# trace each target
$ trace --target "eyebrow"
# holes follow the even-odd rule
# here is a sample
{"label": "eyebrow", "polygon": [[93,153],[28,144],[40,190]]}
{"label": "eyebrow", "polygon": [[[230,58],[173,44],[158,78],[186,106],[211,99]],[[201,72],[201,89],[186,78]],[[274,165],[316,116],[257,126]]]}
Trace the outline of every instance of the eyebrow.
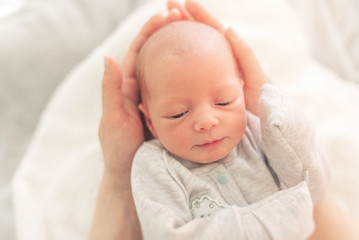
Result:
{"label": "eyebrow", "polygon": [[170,97],[164,97],[165,100],[159,100],[158,103],[159,107],[164,108],[164,107],[173,106],[183,105],[184,106],[188,105],[189,104],[185,103],[189,101],[184,97],[178,96],[178,97],[171,95],[168,96]]}
{"label": "eyebrow", "polygon": [[[170,95],[163,97],[163,98],[167,100],[159,100],[159,106],[162,107],[167,107],[170,105],[189,105],[185,102],[189,102],[186,98],[179,94],[176,96],[168,94]],[[212,94],[221,95],[227,95],[235,93],[237,93],[236,86],[237,88],[236,84],[224,84],[221,86],[216,87],[216,93]],[[219,96],[215,96],[213,97],[217,97]]]}

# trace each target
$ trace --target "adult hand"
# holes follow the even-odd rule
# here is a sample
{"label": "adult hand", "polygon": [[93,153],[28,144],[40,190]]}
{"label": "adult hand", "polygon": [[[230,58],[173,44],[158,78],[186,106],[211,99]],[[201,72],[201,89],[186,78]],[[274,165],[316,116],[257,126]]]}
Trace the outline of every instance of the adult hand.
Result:
{"label": "adult hand", "polygon": [[180,12],[173,10],[166,16],[158,14],[153,17],[147,22],[133,42],[126,56],[122,70],[114,58],[110,57],[105,57],[105,71],[103,79],[103,94],[102,98],[103,106],[103,111],[99,131],[99,136],[103,153],[105,168],[98,195],[92,227],[89,238],[94,239],[142,239],[141,231],[132,195],[130,181],[131,164],[135,153],[137,149],[144,140],[143,127],[137,107],[139,101],[138,86],[135,77],[135,65],[137,56],[142,45],[155,30],[172,21],[179,20],[181,16]]}
{"label": "adult hand", "polygon": [[139,114],[136,105],[135,96],[125,95],[123,87],[124,83],[123,75],[119,66],[115,59],[111,57],[105,57],[105,71],[102,86],[102,95],[103,111],[99,131],[99,137],[103,153],[105,169],[105,173],[119,183],[122,188],[129,188],[130,172],[133,155],[144,139],[143,132],[143,128]]}
{"label": "adult hand", "polygon": [[202,6],[198,3],[194,1],[190,0],[186,0],[185,5],[183,5],[175,0],[169,0],[167,6],[169,10],[178,9],[178,10],[181,14],[185,20],[196,21],[201,22],[210,26],[216,29],[221,32],[225,32],[225,28],[222,25],[219,20],[218,20]]}
{"label": "adult hand", "polygon": [[240,75],[244,81],[244,85],[243,89],[245,100],[247,110],[258,116],[258,102],[260,97],[263,84],[271,82],[264,72],[259,63],[254,53],[247,43],[231,28],[230,28],[225,31],[225,35],[230,44],[232,48],[233,53],[236,59],[239,70]]}
{"label": "adult hand", "polygon": [[247,110],[251,111],[253,114],[258,115],[258,102],[261,92],[261,88],[264,83],[270,83],[270,81],[262,69],[253,51],[244,40],[240,38],[238,34],[232,29],[225,29],[221,23],[201,5],[196,2],[191,0],[187,0],[184,6],[176,1],[174,0],[169,0],[168,5],[168,9],[178,9],[184,17],[184,18],[188,20],[201,22],[214,28],[223,33],[231,45],[234,56],[236,58],[239,72],[244,81],[244,86],[243,88]]}
{"label": "adult hand", "polygon": [[126,55],[122,70],[114,58],[110,57],[105,57],[105,70],[102,87],[103,95],[102,93],[103,111],[99,131],[99,136],[104,157],[105,165],[105,174],[113,178],[122,188],[130,188],[130,171],[133,157],[136,151],[144,140],[143,125],[137,107],[139,100],[139,93],[137,81],[135,77],[135,68],[136,60],[142,45],[149,37],[154,32],[159,28],[170,22],[181,19],[181,15],[179,11],[173,10],[166,16],[161,14],[157,14],[148,21],[134,40]]}

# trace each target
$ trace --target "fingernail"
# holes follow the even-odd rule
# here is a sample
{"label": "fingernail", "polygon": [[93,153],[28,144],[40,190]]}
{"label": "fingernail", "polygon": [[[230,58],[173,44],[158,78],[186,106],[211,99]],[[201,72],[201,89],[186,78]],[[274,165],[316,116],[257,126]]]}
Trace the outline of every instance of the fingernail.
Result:
{"label": "fingernail", "polygon": [[179,9],[175,8],[173,8],[173,10],[172,8],[170,12],[173,13],[178,14],[176,15],[181,15],[181,13]]}
{"label": "fingernail", "polygon": [[233,27],[230,27],[228,30],[229,36],[234,40],[239,40],[240,38],[236,31],[235,31]]}
{"label": "fingernail", "polygon": [[106,72],[107,70],[108,72],[111,68],[110,56],[109,58],[109,56],[105,56],[104,63]]}

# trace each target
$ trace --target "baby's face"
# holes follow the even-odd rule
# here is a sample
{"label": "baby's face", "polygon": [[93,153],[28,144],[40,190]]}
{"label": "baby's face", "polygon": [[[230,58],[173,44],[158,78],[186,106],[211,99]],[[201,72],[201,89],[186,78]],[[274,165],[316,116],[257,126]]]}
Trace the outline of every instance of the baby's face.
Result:
{"label": "baby's face", "polygon": [[243,135],[246,127],[246,113],[243,92],[243,82],[239,79],[237,68],[228,46],[224,43],[219,41],[217,46],[207,48],[192,55],[180,54],[163,54],[159,57],[149,61],[145,68],[145,82],[147,94],[141,107],[145,115],[147,124],[154,137],[158,138],[168,151],[183,159],[199,163],[210,163],[226,157],[239,142]]}

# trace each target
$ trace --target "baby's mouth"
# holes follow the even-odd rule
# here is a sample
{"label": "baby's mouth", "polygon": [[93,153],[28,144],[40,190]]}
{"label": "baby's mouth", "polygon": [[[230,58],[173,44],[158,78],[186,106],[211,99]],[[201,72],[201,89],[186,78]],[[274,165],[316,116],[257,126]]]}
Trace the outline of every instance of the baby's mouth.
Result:
{"label": "baby's mouth", "polygon": [[209,148],[213,147],[218,146],[222,143],[225,138],[223,137],[224,138],[216,139],[208,140],[198,145],[196,145],[197,147],[202,148]]}

